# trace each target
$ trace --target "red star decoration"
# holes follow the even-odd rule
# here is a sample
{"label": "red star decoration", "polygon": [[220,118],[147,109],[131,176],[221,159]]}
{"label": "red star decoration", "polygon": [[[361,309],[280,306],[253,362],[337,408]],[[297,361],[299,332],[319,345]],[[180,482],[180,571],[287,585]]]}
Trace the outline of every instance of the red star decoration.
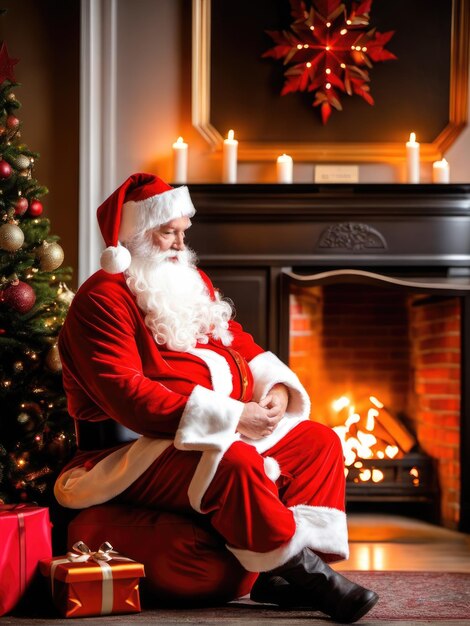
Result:
{"label": "red star decoration", "polygon": [[350,95],[357,94],[372,106],[375,102],[370,94],[368,68],[372,68],[372,61],[377,62],[396,59],[396,56],[383,48],[393,35],[394,31],[380,33],[370,26],[369,14],[373,0],[365,0],[361,2],[353,2],[348,16],[345,4],[338,0],[312,0],[308,11],[304,0],[290,0],[292,16],[294,20],[288,31],[267,31],[276,45],[261,56],[271,57],[277,60],[284,59],[284,65],[288,66],[285,72],[285,82],[280,95],[298,91],[315,92],[314,106],[320,106],[323,123],[327,122],[333,108],[341,111],[340,92]]}
{"label": "red star decoration", "polygon": [[0,86],[6,79],[13,83],[17,82],[13,73],[13,66],[20,60],[9,57],[7,47],[5,42],[2,42],[0,49]]}

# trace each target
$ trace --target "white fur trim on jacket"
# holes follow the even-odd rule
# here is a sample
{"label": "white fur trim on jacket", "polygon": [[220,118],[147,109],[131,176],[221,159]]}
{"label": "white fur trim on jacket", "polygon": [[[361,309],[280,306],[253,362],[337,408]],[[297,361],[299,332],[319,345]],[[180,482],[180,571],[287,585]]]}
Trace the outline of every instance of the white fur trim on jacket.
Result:
{"label": "white fur trim on jacket", "polygon": [[349,553],[346,518],[345,512],[336,509],[325,507],[316,507],[305,505],[291,506],[296,524],[296,531],[288,543],[270,552],[262,553],[227,547],[236,557],[245,569],[252,572],[266,572],[282,565],[297,554],[303,549],[307,547],[326,556],[326,560],[330,562],[348,558]]}
{"label": "white fur trim on jacket", "polygon": [[209,370],[211,377],[212,386],[213,390],[218,392],[224,395],[229,396],[233,389],[233,381],[231,372],[227,361],[223,356],[212,350],[203,348],[194,348],[187,351],[199,358],[205,363]]}
{"label": "white fur trim on jacket", "polygon": [[108,501],[120,494],[136,480],[171,444],[172,440],[161,440],[145,437],[141,437],[134,442],[120,448],[103,459],[88,471],[82,466],[71,469],[61,474],[54,485],[54,494],[59,503],[65,507],[75,509],[85,508]]}
{"label": "white fur trim on jacket", "polygon": [[265,352],[256,356],[248,363],[254,379],[254,383],[253,400],[258,402],[267,395],[269,391],[275,384],[282,383],[289,388],[289,400],[286,412],[286,417],[299,417],[308,418],[310,413],[311,404],[307,393],[296,374],[275,355],[271,352]]}
{"label": "white fur trim on jacket", "polygon": [[175,447],[180,450],[215,451],[226,451],[231,444],[240,437],[236,431],[240,417],[244,407],[243,403],[198,385],[193,390],[187,402],[176,433],[174,443]]}

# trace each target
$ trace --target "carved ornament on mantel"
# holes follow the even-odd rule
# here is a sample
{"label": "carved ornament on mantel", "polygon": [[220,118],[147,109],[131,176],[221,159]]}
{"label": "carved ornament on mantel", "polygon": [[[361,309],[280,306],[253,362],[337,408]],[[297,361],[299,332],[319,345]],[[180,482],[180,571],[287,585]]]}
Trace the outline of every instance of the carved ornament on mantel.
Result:
{"label": "carved ornament on mantel", "polygon": [[321,233],[317,248],[327,248],[331,250],[340,249],[345,249],[354,253],[362,252],[367,249],[379,249],[383,250],[387,249],[387,244],[383,235],[376,229],[366,224],[353,222],[344,222],[330,226]]}

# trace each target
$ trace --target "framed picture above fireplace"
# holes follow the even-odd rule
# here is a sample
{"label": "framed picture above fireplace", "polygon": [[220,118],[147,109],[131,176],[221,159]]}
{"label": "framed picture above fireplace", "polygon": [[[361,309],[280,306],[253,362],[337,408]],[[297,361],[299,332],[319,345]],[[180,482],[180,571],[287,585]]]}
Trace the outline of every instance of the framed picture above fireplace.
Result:
{"label": "framed picture above fireplace", "polygon": [[[382,33],[395,32],[385,46],[397,59],[375,64],[370,69],[370,93],[375,103],[371,106],[362,98],[341,93],[342,110],[333,112],[325,125],[321,122],[320,107],[312,105],[312,92],[297,92],[280,95],[285,78],[282,60],[262,57],[274,44],[267,31],[287,30],[292,23],[290,0],[239,0],[235,2],[220,0],[193,0],[192,122],[213,149],[220,150],[229,129],[234,129],[239,140],[239,159],[249,161],[273,160],[282,152],[288,153],[297,161],[346,162],[398,162],[404,159],[404,145],[411,132],[415,132],[421,145],[421,160],[430,162],[442,157],[467,124],[470,15],[470,0],[450,0],[433,4],[426,0],[397,0],[392,3],[387,0],[373,0],[369,23]],[[305,7],[309,9],[314,0],[305,0]],[[351,1],[345,0],[344,4],[349,12]]]}

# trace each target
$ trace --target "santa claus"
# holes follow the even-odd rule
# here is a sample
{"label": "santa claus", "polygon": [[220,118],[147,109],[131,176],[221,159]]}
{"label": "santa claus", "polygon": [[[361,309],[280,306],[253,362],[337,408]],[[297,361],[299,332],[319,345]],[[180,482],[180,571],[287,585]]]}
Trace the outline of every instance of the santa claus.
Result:
{"label": "santa claus", "polygon": [[185,236],[195,212],[187,187],[172,188],[154,175],[136,174],[127,179],[98,209],[98,221],[107,247],[101,258],[102,267],[77,292],[60,335],[59,344],[69,411],[76,422],[79,450],[57,480],[54,494],[61,505],[72,508],[83,508],[106,502],[130,503],[179,512],[195,511],[207,515],[213,528],[225,539],[226,545],[247,571],[261,572],[250,594],[253,600],[292,606],[304,605],[321,611],[342,622],[354,622],[368,612],[378,599],[376,594],[349,581],[329,567],[328,562],[348,557],[347,528],[344,507],[344,479],[342,447],[334,431],[309,419],[310,401],[297,376],[273,354],[262,350],[233,318],[233,305],[216,291],[207,276],[196,267],[195,256],[185,245]]}

